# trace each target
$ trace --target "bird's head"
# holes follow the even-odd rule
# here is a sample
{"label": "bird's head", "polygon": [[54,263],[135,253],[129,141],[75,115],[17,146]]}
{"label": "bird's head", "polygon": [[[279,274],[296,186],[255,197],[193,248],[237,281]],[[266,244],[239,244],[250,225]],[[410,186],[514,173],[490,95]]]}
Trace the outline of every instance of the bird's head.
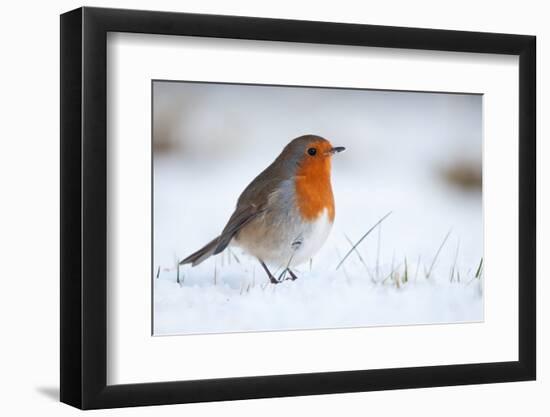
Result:
{"label": "bird's head", "polygon": [[279,158],[290,166],[295,166],[297,170],[297,175],[303,175],[310,174],[314,175],[319,174],[326,173],[330,174],[331,162],[332,156],[345,150],[345,148],[340,146],[334,147],[329,140],[317,135],[304,135],[293,140],[285,147]]}

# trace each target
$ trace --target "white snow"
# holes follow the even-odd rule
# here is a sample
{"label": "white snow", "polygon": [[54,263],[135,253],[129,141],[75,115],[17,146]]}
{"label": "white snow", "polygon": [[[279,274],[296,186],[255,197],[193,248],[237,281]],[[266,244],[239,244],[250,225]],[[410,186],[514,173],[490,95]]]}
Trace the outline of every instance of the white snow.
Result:
{"label": "white snow", "polygon": [[261,267],[250,264],[236,264],[235,258],[229,266],[227,255],[224,268],[217,264],[215,273],[212,266],[186,271],[182,285],[175,283],[173,271],[163,273],[155,281],[155,335],[308,329],[372,326],[471,322],[483,320],[482,280],[463,276],[461,282],[451,282],[433,277],[409,277],[409,282],[396,285],[396,281],[390,277],[384,282],[374,283],[356,262],[351,262],[346,271],[332,272],[314,266],[311,271],[303,267],[298,281],[289,281],[276,285],[268,284]]}
{"label": "white snow", "polygon": [[[456,189],[445,183],[438,174],[439,169],[458,157],[481,158],[481,98],[473,96],[355,92],[348,97],[328,96],[339,92],[330,90],[303,95],[299,89],[290,89],[273,102],[251,89],[244,94],[226,88],[218,95],[218,89],[178,83],[178,91],[167,89],[181,100],[194,102],[192,118],[182,119],[182,127],[171,134],[187,138],[180,150],[156,155],[154,161],[154,270],[160,267],[159,279],[153,277],[154,301],[154,335],[305,329],[343,327],[474,322],[483,320],[483,279],[474,278],[483,253],[483,225],[481,192]],[[227,251],[194,268],[187,265],[180,268],[181,284],[177,284],[175,264],[219,234],[233,210],[238,195],[253,178],[270,163],[291,138],[307,132],[327,136],[335,146],[345,146],[347,151],[334,157],[332,178],[336,207],[336,219],[327,241],[313,259],[312,267],[306,263],[297,268],[298,280],[270,286],[260,265],[234,246],[231,250],[240,262]],[[352,253],[339,271],[334,269],[350,247],[347,239],[356,242],[369,228],[391,210],[391,215],[359,245],[358,250],[368,268]],[[449,229],[450,235],[434,264],[429,280],[424,277]],[[409,282],[402,283],[406,258]],[[292,111],[279,103],[292,102]],[[312,102],[316,102],[315,113],[308,110]]]}
{"label": "white snow", "polygon": [[[391,183],[363,186],[351,176],[347,177],[335,168],[334,184],[337,206],[336,221],[328,240],[310,265],[306,262],[297,269],[299,280],[271,286],[260,265],[235,246],[195,267],[180,266],[180,284],[176,283],[176,262],[213,238],[223,227],[233,208],[238,173],[222,175],[215,172],[197,177],[183,175],[190,167],[180,167],[176,159],[156,160],[155,175],[155,271],[160,267],[159,278],[154,279],[154,335],[163,335],[393,325],[471,322],[483,320],[483,280],[474,278],[482,253],[482,227],[479,202],[473,197],[449,194],[434,197],[434,185],[413,186],[405,181],[404,188],[393,188]],[[351,247],[345,236],[355,242],[389,210],[391,215],[361,243],[357,249],[363,260],[353,251],[339,271],[334,269]],[[451,233],[440,253],[428,280],[426,274],[445,236],[452,227]],[[403,283],[406,257],[407,261],[408,283]],[[425,207],[416,205],[414,201],[430,201]],[[211,186],[222,180],[223,186]],[[453,266],[455,271],[450,283]]]}

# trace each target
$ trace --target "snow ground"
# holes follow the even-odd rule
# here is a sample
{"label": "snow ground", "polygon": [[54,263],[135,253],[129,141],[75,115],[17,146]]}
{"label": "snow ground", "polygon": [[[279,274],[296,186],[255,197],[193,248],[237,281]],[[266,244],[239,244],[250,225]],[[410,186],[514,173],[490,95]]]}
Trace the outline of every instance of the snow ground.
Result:
{"label": "snow ground", "polygon": [[215,283],[213,270],[207,283],[201,273],[187,275],[181,285],[174,282],[174,273],[163,273],[155,282],[155,335],[166,335],[231,332],[332,328],[373,326],[473,322],[483,320],[482,280],[476,279],[453,283],[433,277],[429,279],[422,278],[397,285],[393,279],[374,284],[366,273],[354,275],[341,271],[336,273],[312,271],[303,271],[297,281],[288,281],[278,285],[267,284],[263,271],[256,268],[252,279],[250,266],[236,265],[217,268]]}
{"label": "snow ground", "polygon": [[[154,227],[153,270],[160,268],[159,279],[153,278],[154,335],[159,335],[370,326],[471,322],[483,320],[483,281],[474,278],[483,253],[483,215],[481,190],[458,189],[445,182],[440,175],[441,169],[457,161],[481,161],[482,138],[481,97],[472,95],[350,91],[329,89],[265,88],[185,83],[156,83],[155,124],[164,128],[155,133],[178,144],[168,152],[154,152]],[[310,265],[300,265],[298,281],[269,286],[260,266],[237,248],[231,248],[240,263],[226,251],[194,268],[187,265],[180,269],[181,284],[176,284],[176,260],[184,258],[219,234],[233,210],[238,195],[252,179],[274,159],[289,140],[307,132],[327,136],[335,146],[346,146],[347,150],[333,159],[332,181],[336,205],[336,218],[330,236]],[[392,214],[357,247],[367,268],[353,252],[339,272],[334,269],[350,247],[348,239],[354,242],[390,210]],[[175,125],[162,125],[162,108],[175,112]],[[446,234],[452,232],[439,254],[429,279],[424,278]],[[403,282],[406,258],[409,282]]]}
{"label": "snow ground", "polygon": [[[181,259],[208,241],[220,231],[231,212],[239,184],[238,173],[220,175],[218,168],[199,177],[187,175],[195,170],[192,163],[182,165],[177,159],[159,159],[155,164],[155,271],[160,268],[159,277],[154,279],[154,335],[166,335],[392,325],[474,322],[483,320],[483,280],[474,278],[483,252],[481,204],[477,198],[438,188],[429,178],[405,180],[400,177],[401,187],[393,186],[391,181],[373,181],[367,186],[335,164],[334,184],[337,216],[331,235],[312,263],[303,265],[296,271],[300,279],[275,286],[267,284],[267,279],[260,265],[236,247],[208,260],[196,267],[180,266],[180,285],[177,281],[176,259]],[[337,264],[351,247],[347,239],[355,242],[389,210],[391,215],[358,246],[362,260],[352,252],[339,271],[335,271]],[[426,275],[449,229],[451,233],[437,257],[429,280]],[[408,282],[404,283],[406,257]],[[221,181],[223,186],[212,186]]]}

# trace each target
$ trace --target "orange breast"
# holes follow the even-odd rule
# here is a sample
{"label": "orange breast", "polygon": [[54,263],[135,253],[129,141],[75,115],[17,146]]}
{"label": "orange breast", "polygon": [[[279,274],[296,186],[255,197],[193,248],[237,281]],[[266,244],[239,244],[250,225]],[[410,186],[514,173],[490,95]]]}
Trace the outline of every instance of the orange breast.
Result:
{"label": "orange breast", "polygon": [[303,218],[309,221],[315,220],[326,208],[331,223],[334,219],[335,214],[334,199],[330,180],[331,162],[330,157],[310,158],[306,158],[298,169],[295,183],[298,208]]}

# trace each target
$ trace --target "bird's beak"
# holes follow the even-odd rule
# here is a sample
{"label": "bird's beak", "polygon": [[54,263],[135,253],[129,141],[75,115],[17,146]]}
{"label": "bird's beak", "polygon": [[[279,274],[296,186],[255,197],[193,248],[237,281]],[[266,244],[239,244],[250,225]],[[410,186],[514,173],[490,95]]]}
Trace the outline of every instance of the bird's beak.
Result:
{"label": "bird's beak", "polygon": [[329,152],[331,155],[345,151],[346,148],[341,146],[337,146],[339,147],[332,147]]}

